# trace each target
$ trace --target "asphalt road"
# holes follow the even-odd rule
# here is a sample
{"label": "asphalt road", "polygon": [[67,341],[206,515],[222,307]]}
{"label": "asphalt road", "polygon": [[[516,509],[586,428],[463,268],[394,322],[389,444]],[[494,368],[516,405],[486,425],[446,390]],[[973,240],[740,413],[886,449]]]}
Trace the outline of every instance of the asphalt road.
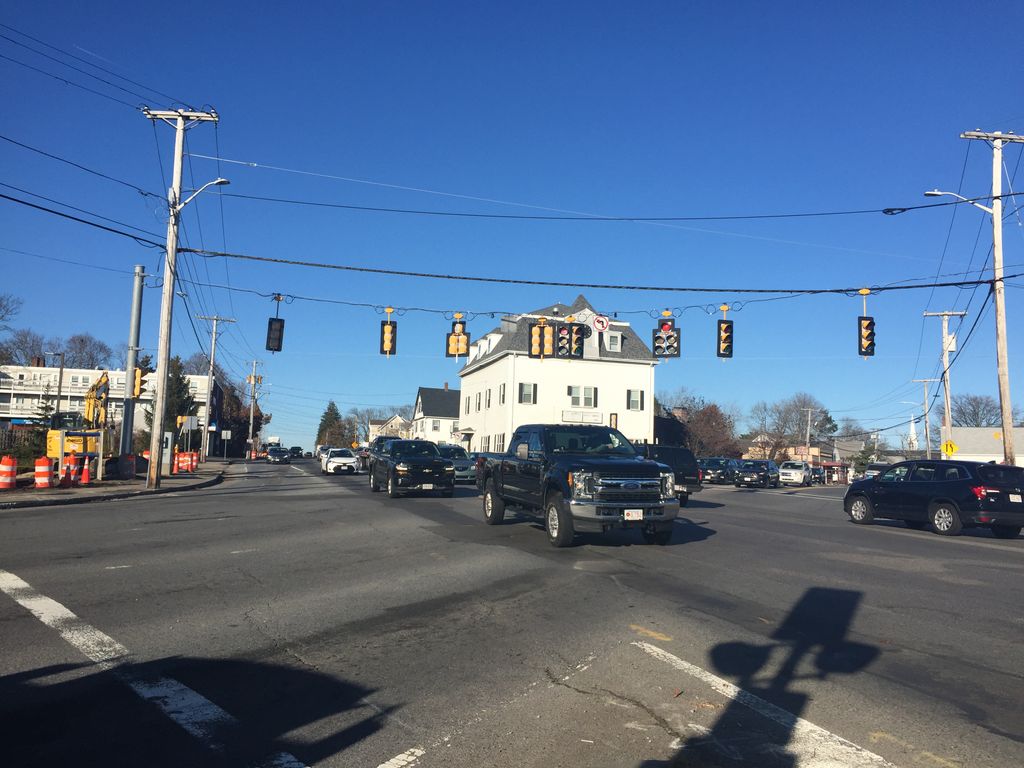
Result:
{"label": "asphalt road", "polygon": [[799,766],[1004,767],[1024,764],[1024,685],[1022,679],[1024,540],[999,541],[982,532],[951,539],[890,524],[855,527],[841,511],[841,489],[747,490],[708,488],[687,505],[669,546],[644,545],[638,533],[588,537],[569,550],[551,549],[536,518],[514,514],[501,527],[484,526],[475,489],[461,486],[454,500],[419,495],[395,500],[369,492],[366,477],[322,477],[312,461],[287,466],[236,465],[220,487],[137,500],[0,512],[0,724],[4,766],[509,766]]}

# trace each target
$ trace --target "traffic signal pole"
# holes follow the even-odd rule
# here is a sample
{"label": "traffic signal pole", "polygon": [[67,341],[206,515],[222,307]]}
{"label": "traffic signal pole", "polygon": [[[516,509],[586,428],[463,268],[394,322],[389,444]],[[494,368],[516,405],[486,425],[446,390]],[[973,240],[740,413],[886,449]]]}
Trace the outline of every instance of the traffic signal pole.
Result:
{"label": "traffic signal pole", "polygon": [[126,456],[133,453],[133,437],[135,400],[133,391],[139,346],[144,280],[146,276],[143,265],[135,265],[129,335],[126,366],[125,389],[123,401],[123,413],[119,455]]}

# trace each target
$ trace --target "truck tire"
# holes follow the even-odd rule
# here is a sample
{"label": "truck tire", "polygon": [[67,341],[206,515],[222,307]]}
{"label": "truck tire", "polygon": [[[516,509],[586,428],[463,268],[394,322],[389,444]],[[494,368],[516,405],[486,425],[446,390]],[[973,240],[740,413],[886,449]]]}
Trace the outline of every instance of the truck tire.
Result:
{"label": "truck tire", "polygon": [[680,507],[685,507],[689,500],[689,494],[680,494],[678,498]]}
{"label": "truck tire", "polygon": [[553,547],[562,548],[571,545],[574,537],[573,522],[569,511],[560,492],[551,492],[547,497],[544,508],[545,526],[549,542]]}
{"label": "truck tire", "polygon": [[497,525],[503,522],[505,511],[505,504],[503,500],[495,491],[493,480],[488,480],[485,489],[483,496],[483,512],[485,522],[490,525]]}
{"label": "truck tire", "polygon": [[369,484],[371,492],[380,492],[381,490],[380,486],[376,480],[374,473],[371,471],[369,474]]}
{"label": "truck tire", "polygon": [[387,481],[387,493],[390,498],[399,498],[401,495],[397,480],[393,473],[389,473]]}

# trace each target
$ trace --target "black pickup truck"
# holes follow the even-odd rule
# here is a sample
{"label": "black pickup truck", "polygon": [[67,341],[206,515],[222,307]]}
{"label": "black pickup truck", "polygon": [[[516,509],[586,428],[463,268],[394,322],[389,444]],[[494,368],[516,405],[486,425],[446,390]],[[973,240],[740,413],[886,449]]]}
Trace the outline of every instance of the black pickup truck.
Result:
{"label": "black pickup truck", "polygon": [[488,459],[482,468],[484,521],[492,525],[502,523],[507,503],[542,510],[549,542],[555,547],[570,546],[576,531],[606,532],[617,528],[639,528],[648,543],[669,544],[679,508],[673,473],[667,466],[643,458],[623,434],[609,427],[584,425],[525,425],[516,429],[505,455]]}

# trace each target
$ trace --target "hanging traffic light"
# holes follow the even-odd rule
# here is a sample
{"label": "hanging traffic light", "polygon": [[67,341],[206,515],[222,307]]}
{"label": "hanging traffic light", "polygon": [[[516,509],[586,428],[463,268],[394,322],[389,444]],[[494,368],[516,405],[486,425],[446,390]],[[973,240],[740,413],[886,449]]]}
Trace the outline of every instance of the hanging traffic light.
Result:
{"label": "hanging traffic light", "polygon": [[652,348],[654,357],[659,358],[680,357],[680,347],[678,330],[676,329],[674,319],[668,318],[661,318],[658,326],[653,332],[653,341]]}
{"label": "hanging traffic light", "polygon": [[268,319],[268,326],[266,340],[266,350],[273,352],[279,352],[282,350],[285,319],[276,317]]}
{"label": "hanging traffic light", "polygon": [[567,324],[557,325],[557,356],[561,358],[568,358],[570,355],[571,325]]}
{"label": "hanging traffic light", "polygon": [[875,355],[875,321],[873,317],[869,316],[858,316],[858,353],[860,356],[867,357]]}
{"label": "hanging traffic light", "polygon": [[587,336],[588,327],[580,323],[573,323],[570,327],[569,357],[579,359],[584,358],[584,343]]}
{"label": "hanging traffic light", "polygon": [[397,321],[387,320],[382,320],[380,334],[380,354],[389,356],[397,353]]}
{"label": "hanging traffic light", "polygon": [[718,332],[717,337],[717,356],[721,358],[729,358],[733,357],[733,327],[734,323],[730,320],[720,319],[717,323]]}
{"label": "hanging traffic light", "polygon": [[465,323],[460,319],[456,319],[452,324],[452,330],[446,337],[446,357],[462,357],[468,355],[468,347],[470,343],[470,336],[465,330]]}
{"label": "hanging traffic light", "polygon": [[542,358],[554,355],[555,351],[555,327],[542,322],[529,324],[529,341],[528,356],[532,358]]}

